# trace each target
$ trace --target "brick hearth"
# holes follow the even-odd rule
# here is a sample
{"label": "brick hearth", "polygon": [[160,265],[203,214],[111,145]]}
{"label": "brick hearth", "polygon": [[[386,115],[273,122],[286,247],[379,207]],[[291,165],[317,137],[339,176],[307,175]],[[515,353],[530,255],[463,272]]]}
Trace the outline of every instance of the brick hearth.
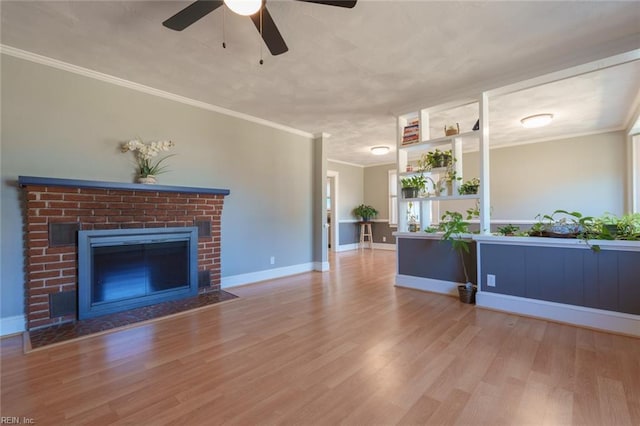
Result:
{"label": "brick hearth", "polygon": [[[52,315],[51,298],[58,293],[73,294],[77,289],[77,246],[75,230],[175,227],[198,226],[208,230],[210,224],[210,236],[198,236],[198,271],[209,271],[210,284],[204,291],[220,290],[221,217],[225,195],[229,194],[229,190],[133,184],[27,177],[20,177],[19,182],[25,193],[25,248],[27,329],[31,329],[76,320],[78,314]],[[52,242],[52,225],[61,229],[70,229],[75,233],[68,243]]]}

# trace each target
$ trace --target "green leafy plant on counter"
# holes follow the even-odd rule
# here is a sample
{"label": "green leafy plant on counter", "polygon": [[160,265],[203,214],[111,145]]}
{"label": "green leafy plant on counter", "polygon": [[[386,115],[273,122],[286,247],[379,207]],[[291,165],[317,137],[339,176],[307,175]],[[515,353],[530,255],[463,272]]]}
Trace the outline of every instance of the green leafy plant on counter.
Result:
{"label": "green leafy plant on counter", "polygon": [[583,216],[580,212],[563,210],[559,209],[554,211],[551,215],[543,215],[539,214],[535,217],[539,220],[530,230],[529,235],[534,236],[554,237],[563,238],[578,238],[584,241],[586,245],[595,252],[599,252],[601,249],[599,245],[592,245],[588,240],[595,239],[603,239],[598,237],[602,235],[597,220],[590,216]]}
{"label": "green leafy plant on counter", "polygon": [[640,240],[640,213],[632,213],[624,215],[617,220],[617,238],[619,239],[636,241]]}
{"label": "green leafy plant on counter", "polygon": [[520,227],[510,224],[508,224],[502,227],[498,227],[497,230],[499,234],[507,236],[511,236],[515,235],[520,231]]}

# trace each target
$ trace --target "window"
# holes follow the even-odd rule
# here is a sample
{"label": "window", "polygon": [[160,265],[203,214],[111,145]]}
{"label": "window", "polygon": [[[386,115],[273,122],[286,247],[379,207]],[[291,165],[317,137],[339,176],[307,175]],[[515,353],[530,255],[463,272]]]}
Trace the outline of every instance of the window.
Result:
{"label": "window", "polygon": [[389,190],[388,189],[389,197],[389,226],[397,226],[398,222],[398,209],[397,196],[398,181],[397,170],[389,170],[388,178]]}

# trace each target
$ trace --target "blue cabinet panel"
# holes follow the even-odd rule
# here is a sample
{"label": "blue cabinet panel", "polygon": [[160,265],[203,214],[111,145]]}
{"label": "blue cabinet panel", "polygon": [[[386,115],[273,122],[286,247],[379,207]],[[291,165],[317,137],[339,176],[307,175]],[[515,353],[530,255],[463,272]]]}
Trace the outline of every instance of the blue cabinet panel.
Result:
{"label": "blue cabinet panel", "polygon": [[[640,314],[640,252],[609,250],[603,250],[597,253],[587,249],[490,244],[485,243],[481,244],[482,291],[492,292],[541,300],[635,314]],[[486,274],[496,274],[496,287],[486,287]]]}

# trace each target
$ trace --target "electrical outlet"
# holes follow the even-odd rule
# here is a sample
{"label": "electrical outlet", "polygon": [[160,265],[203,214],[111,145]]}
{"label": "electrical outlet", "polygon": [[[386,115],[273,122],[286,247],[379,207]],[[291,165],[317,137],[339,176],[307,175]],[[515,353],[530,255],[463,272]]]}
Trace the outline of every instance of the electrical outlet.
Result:
{"label": "electrical outlet", "polygon": [[383,242],[386,242],[386,236],[383,236],[382,239]]}
{"label": "electrical outlet", "polygon": [[270,259],[270,264],[273,265],[275,264],[275,256],[271,256]]}
{"label": "electrical outlet", "polygon": [[491,274],[487,274],[487,286],[491,287],[495,287],[496,286],[495,277],[496,279],[495,275]]}

